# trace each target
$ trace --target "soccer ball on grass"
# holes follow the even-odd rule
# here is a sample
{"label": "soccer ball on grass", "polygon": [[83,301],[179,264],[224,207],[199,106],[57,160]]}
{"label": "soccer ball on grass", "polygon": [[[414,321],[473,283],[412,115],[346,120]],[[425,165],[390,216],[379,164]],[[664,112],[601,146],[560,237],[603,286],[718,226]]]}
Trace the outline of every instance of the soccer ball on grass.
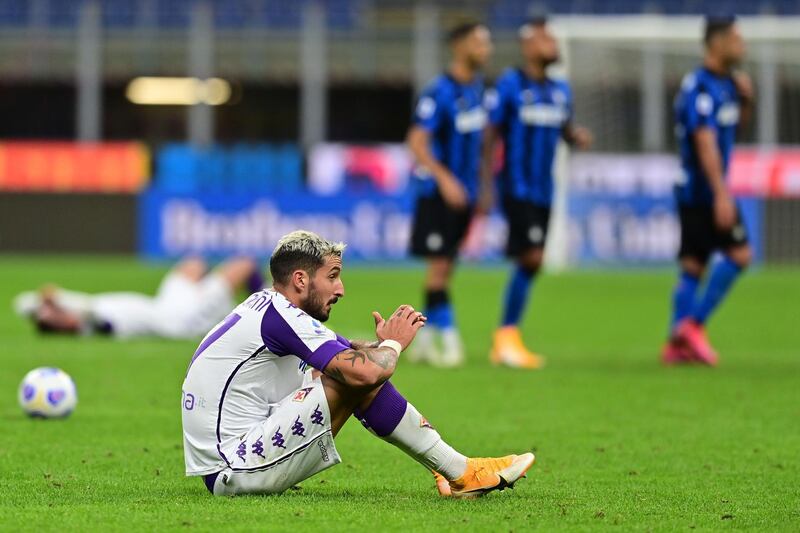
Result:
{"label": "soccer ball on grass", "polygon": [[30,371],[23,379],[18,389],[18,400],[21,407],[29,416],[40,418],[62,418],[68,416],[74,409],[77,403],[77,394],[75,385],[71,377],[61,369],[50,367],[41,367]]}

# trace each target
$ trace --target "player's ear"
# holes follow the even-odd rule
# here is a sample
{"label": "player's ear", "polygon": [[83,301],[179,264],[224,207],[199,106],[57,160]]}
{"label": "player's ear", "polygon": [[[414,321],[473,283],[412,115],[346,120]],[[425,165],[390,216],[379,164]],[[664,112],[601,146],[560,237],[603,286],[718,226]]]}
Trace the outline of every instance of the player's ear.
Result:
{"label": "player's ear", "polygon": [[292,274],[292,283],[297,290],[301,292],[305,290],[308,284],[309,279],[307,273],[302,270],[295,270]]}

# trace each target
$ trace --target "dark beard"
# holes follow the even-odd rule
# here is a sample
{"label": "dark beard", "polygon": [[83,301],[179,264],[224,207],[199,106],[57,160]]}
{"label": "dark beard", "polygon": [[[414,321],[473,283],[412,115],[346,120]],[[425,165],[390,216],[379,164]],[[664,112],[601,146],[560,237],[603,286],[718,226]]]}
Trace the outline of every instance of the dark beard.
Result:
{"label": "dark beard", "polygon": [[300,308],[313,318],[321,322],[326,322],[329,317],[329,312],[324,308],[328,302],[323,301],[312,283],[309,287],[309,292],[308,296],[301,304]]}
{"label": "dark beard", "polygon": [[546,68],[560,61],[560,56],[561,55],[557,54],[553,57],[543,58],[542,60],[542,64],[544,68]]}

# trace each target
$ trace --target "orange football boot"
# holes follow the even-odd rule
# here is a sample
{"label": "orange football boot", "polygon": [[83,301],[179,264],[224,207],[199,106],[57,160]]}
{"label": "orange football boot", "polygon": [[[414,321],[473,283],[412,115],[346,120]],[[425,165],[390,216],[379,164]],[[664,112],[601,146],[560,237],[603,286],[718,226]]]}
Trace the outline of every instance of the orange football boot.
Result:
{"label": "orange football boot", "polygon": [[458,498],[474,498],[482,496],[495,490],[503,490],[507,487],[512,488],[517,481],[522,478],[535,461],[535,456],[531,452],[520,455],[510,455],[498,458],[467,458],[467,471],[460,478],[448,482],[441,475],[434,473],[440,495]]}
{"label": "orange football boot", "polygon": [[490,360],[494,365],[504,365],[515,368],[534,369],[538,369],[543,367],[545,363],[544,358],[536,354],[529,351],[523,344],[519,330],[516,326],[504,326],[497,329],[494,336],[494,343],[491,351]]}

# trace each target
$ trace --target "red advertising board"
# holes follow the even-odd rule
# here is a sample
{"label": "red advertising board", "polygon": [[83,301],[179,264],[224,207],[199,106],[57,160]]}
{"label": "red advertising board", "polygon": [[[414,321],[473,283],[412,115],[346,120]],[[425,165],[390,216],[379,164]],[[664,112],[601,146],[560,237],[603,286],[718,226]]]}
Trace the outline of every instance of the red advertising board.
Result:
{"label": "red advertising board", "polygon": [[746,196],[791,197],[800,197],[800,148],[737,148],[734,152],[732,157],[729,180],[732,191],[737,195]]}
{"label": "red advertising board", "polygon": [[147,182],[150,173],[149,154],[146,146],[135,142],[78,143],[72,142],[0,142],[0,190],[7,191],[34,192],[106,192],[133,193],[141,190]]}

